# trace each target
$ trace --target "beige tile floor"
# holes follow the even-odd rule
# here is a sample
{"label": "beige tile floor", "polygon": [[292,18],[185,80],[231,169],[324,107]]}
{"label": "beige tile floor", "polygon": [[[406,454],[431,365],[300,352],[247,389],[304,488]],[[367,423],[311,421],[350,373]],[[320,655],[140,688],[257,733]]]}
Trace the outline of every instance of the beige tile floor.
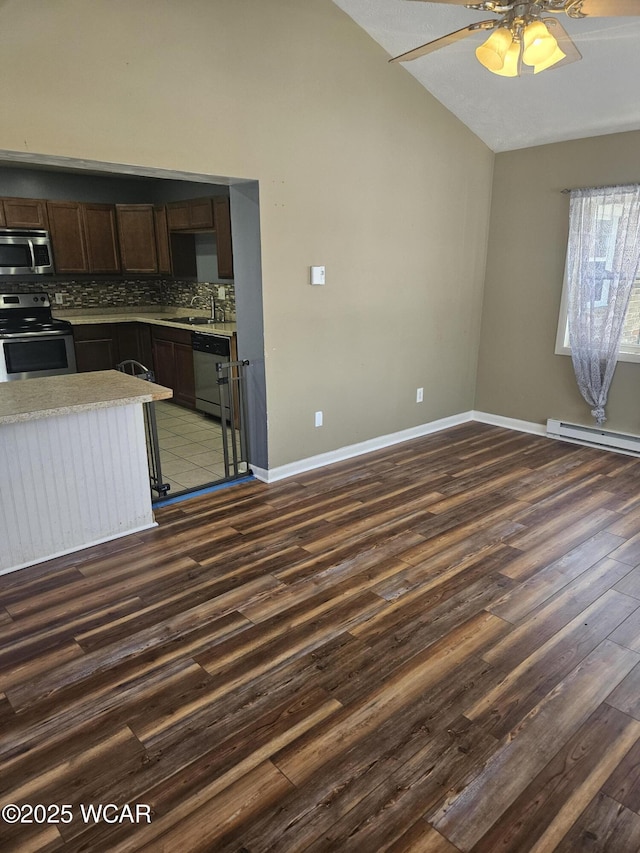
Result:
{"label": "beige tile floor", "polygon": [[223,444],[221,423],[205,414],[187,409],[167,401],[158,401],[155,407],[161,458],[163,481],[170,485],[169,497],[178,492],[210,484],[224,478]]}

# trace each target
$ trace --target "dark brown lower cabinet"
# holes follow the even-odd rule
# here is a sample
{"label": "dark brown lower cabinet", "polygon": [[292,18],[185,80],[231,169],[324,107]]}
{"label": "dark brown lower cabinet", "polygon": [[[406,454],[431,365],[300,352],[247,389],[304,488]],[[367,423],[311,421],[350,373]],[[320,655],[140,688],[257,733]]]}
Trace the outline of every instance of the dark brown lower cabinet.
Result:
{"label": "dark brown lower cabinet", "polygon": [[84,372],[113,369],[118,362],[118,358],[116,350],[116,342],[114,338],[114,324],[97,324],[75,325],[73,329],[76,363],[78,372]]}
{"label": "dark brown lower cabinet", "polygon": [[133,359],[141,363],[149,370],[153,370],[153,360],[151,330],[148,324],[131,322],[115,324],[118,358],[118,362],[128,359]]}
{"label": "dark brown lower cabinet", "polygon": [[74,325],[73,330],[78,372],[114,369],[122,360],[133,359],[153,370],[156,383],[173,389],[175,402],[186,407],[195,408],[195,387],[191,333],[187,330],[148,325],[144,323],[103,323]]}
{"label": "dark brown lower cabinet", "polygon": [[131,322],[133,323],[107,323],[74,325],[73,330],[77,368],[79,372],[114,369],[122,360],[135,359],[148,368],[152,368],[152,358],[151,331],[147,324]]}
{"label": "dark brown lower cabinet", "polygon": [[151,330],[153,345],[153,359],[156,382],[172,389],[174,393],[173,401],[188,408],[195,408],[195,385],[193,363],[193,356],[190,331],[158,326],[152,326]]}

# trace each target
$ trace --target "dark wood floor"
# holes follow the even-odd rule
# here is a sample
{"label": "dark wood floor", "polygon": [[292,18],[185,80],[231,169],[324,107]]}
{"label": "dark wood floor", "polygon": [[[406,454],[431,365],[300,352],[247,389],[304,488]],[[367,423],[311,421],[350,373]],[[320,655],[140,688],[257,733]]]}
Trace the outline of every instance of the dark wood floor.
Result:
{"label": "dark wood floor", "polygon": [[[21,808],[32,823],[0,823],[0,851],[214,851],[218,853],[337,851],[408,853],[592,851],[635,853],[640,849],[640,460],[480,425],[470,424],[270,486],[254,482],[164,508],[151,531],[0,578],[0,804],[70,806],[63,811]],[[132,806],[94,822],[81,814],[86,805]]]}

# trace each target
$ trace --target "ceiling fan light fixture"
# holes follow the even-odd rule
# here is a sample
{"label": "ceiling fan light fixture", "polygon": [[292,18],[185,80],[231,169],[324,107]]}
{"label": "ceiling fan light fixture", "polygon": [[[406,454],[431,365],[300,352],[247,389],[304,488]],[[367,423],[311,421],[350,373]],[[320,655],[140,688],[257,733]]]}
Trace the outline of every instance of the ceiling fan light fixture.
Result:
{"label": "ceiling fan light fixture", "polygon": [[557,42],[555,38],[549,31],[542,21],[537,20],[530,23],[525,27],[523,35],[523,61],[527,64],[533,66],[541,65],[551,58],[558,48]]}
{"label": "ceiling fan light fixture", "polygon": [[549,59],[544,62],[534,65],[534,75],[553,66],[567,56],[558,45],[556,49]]}
{"label": "ceiling fan light fixture", "polygon": [[508,77],[515,77],[519,76],[520,43],[514,40],[507,51],[502,69],[492,72],[498,75]]}
{"label": "ceiling fan light fixture", "polygon": [[512,35],[509,29],[505,27],[500,27],[480,46],[475,51],[478,61],[487,69],[494,72],[500,72],[504,67],[506,55],[512,44]]}

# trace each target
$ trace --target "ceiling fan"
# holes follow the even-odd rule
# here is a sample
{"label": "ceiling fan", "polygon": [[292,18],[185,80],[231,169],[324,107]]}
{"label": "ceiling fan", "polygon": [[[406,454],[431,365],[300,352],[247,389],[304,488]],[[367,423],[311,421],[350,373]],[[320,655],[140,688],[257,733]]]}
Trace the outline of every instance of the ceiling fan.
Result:
{"label": "ceiling fan", "polygon": [[446,3],[450,5],[462,5],[469,9],[497,14],[501,17],[473,23],[391,59],[390,62],[403,62],[412,60],[452,44],[480,30],[493,31],[488,40],[475,50],[478,61],[487,69],[500,76],[515,77],[528,70],[538,73],[552,67],[557,68],[583,58],[576,46],[556,17],[544,17],[550,13],[558,15],[563,13],[572,18],[634,16],[640,15],[640,0],[521,0],[486,0],[472,5],[462,0],[413,0],[417,2]]}

